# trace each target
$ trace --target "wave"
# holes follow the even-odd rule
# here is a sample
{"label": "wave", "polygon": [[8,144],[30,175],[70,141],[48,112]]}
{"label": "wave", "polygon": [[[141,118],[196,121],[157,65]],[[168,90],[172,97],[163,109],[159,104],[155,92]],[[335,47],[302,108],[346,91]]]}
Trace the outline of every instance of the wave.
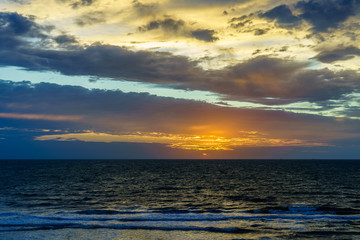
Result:
{"label": "wave", "polygon": [[99,209],[84,210],[73,212],[74,214],[83,215],[121,215],[156,214],[161,214],[168,215],[181,214],[185,215],[187,214],[191,215],[198,214],[202,215],[217,214],[241,214],[245,213],[256,214],[291,214],[314,215],[324,214],[343,215],[360,215],[360,209],[354,208],[344,208],[326,205],[320,206],[314,206],[303,204],[295,204],[288,206],[280,206],[266,207],[258,209],[253,209],[245,211],[235,211],[215,209],[211,208],[201,209],[178,209],[170,207],[156,208],[149,210],[145,211],[123,210],[105,210]]}
{"label": "wave", "polygon": [[317,211],[323,211],[336,214],[339,215],[359,215],[360,213],[360,209],[348,208],[344,208],[329,206],[322,206],[317,208]]}
{"label": "wave", "polygon": [[[216,213],[186,213],[182,212],[166,214],[162,213],[149,211],[133,212],[110,210],[86,210],[74,212],[60,212],[47,215],[42,214],[36,215],[27,215],[19,213],[9,212],[0,213],[0,226],[7,222],[15,223],[30,222],[52,222],[57,221],[84,222],[99,221],[104,222],[108,221],[127,222],[204,222],[202,221],[213,222],[239,220],[250,221],[284,219],[293,220],[300,219],[311,220],[324,219],[336,221],[337,220],[356,220],[360,221],[360,215],[354,215],[355,212],[348,209],[338,209],[319,207],[320,208],[278,207],[272,208],[265,208],[257,210],[253,210],[242,212]],[[341,213],[345,212],[347,214],[336,214],[334,210],[336,210]],[[352,213],[350,215],[348,211]]]}
{"label": "wave", "polygon": [[[357,234],[356,231],[360,229],[360,215],[338,215],[333,213],[334,208],[316,207],[298,204],[285,207],[279,207],[269,208],[251,212],[245,211],[240,212],[206,213],[163,213],[140,209],[133,210],[93,209],[87,209],[73,212],[31,213],[26,214],[23,212],[0,212],[0,232],[20,232],[46,230],[77,229],[84,229],[139,230],[178,231],[193,231],[214,233],[235,234],[257,233],[272,231],[287,231],[290,223],[290,228],[302,236],[315,235],[318,233],[311,231],[302,231],[303,229],[297,229],[297,226],[311,223],[323,225],[342,226],[345,224],[349,227],[349,231],[345,231],[344,235],[349,234]],[[328,232],[329,235],[336,235],[337,233]],[[325,235],[324,231],[329,229],[323,229],[321,234]]]}
{"label": "wave", "polygon": [[241,201],[257,203],[264,203],[277,201],[275,197],[268,196],[270,197],[262,197],[264,198],[256,197],[242,196],[234,195],[230,195],[228,196],[224,196],[228,199],[234,201]]}
{"label": "wave", "polygon": [[[273,225],[280,222],[303,223],[308,224],[308,222],[330,224],[345,224],[352,226],[356,229],[360,229],[360,213],[358,209],[348,208],[342,208],[330,206],[311,206],[303,204],[295,204],[288,206],[269,207],[245,211],[238,211],[215,213],[210,212],[204,213],[200,213],[189,211],[179,211],[175,209],[166,208],[162,210],[125,209],[121,210],[107,209],[88,209],[72,212],[32,213],[26,214],[23,212],[0,212],[0,231],[27,231],[53,229],[75,228],[80,229],[94,229],[99,228],[114,229],[155,230],[172,231],[176,230],[183,231],[199,231],[233,233],[244,233],[259,230],[255,226],[267,224]],[[236,226],[246,226],[244,227],[228,227],[230,223]],[[284,227],[279,225],[280,228]]]}
{"label": "wave", "polygon": [[323,205],[325,206],[311,206],[303,204],[293,204],[295,205],[287,206],[265,207],[265,208],[250,210],[247,212],[251,213],[274,214],[296,214],[313,215],[324,214],[345,215],[359,215],[360,213],[360,209],[354,208],[345,208]]}
{"label": "wave", "polygon": [[30,231],[47,230],[70,229],[105,229],[128,230],[150,230],[173,231],[202,231],[206,232],[229,233],[234,233],[238,234],[255,232],[255,230],[245,228],[233,227],[218,227],[184,226],[178,225],[174,226],[142,225],[115,224],[110,224],[106,225],[100,224],[90,224],[68,223],[57,223],[40,224],[28,223],[26,224],[0,224],[0,232],[19,231]]}
{"label": "wave", "polygon": [[[332,239],[335,239],[332,237],[337,236],[343,236],[341,237],[348,236],[360,236],[360,231],[303,231],[301,232],[297,232],[295,235],[295,236],[300,237],[304,237],[308,238],[310,236],[313,238],[318,236],[319,237],[328,237],[332,236],[331,240]],[[345,238],[348,239],[354,239],[352,238]],[[342,237],[341,239],[343,239]],[[357,237],[356,239],[358,239]]]}
{"label": "wave", "polygon": [[94,209],[96,210],[83,210],[74,212],[75,214],[84,215],[115,215],[128,214],[132,214],[147,213],[145,212],[127,211],[109,210],[98,210]]}

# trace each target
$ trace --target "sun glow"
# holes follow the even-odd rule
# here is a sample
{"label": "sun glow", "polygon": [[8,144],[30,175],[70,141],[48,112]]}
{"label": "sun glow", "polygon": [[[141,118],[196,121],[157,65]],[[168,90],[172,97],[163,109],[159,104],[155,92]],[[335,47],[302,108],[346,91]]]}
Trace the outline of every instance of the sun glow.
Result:
{"label": "sun glow", "polygon": [[244,136],[236,138],[226,138],[221,136],[211,135],[192,135],[170,134],[155,132],[148,133],[146,132],[141,132],[122,134],[98,133],[90,131],[89,132],[77,133],[71,133],[52,135],[45,135],[37,137],[36,140],[47,141],[45,140],[66,141],[102,142],[108,143],[113,142],[151,143],[165,144],[168,147],[176,149],[204,151],[230,151],[240,147],[270,147],[293,146],[305,146],[309,147],[314,146],[326,146],[327,144],[323,143],[313,142],[297,139],[280,139],[268,138],[263,135],[253,131],[247,132],[247,136],[242,132]]}

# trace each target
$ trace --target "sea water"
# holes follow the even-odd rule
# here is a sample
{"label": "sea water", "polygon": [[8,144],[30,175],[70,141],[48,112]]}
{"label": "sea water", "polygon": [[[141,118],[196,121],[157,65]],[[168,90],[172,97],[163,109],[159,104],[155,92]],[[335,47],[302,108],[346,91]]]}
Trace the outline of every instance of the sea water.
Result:
{"label": "sea water", "polygon": [[1,160],[0,165],[0,239],[8,240],[59,239],[204,239],[360,239],[360,161],[294,160],[144,160]]}

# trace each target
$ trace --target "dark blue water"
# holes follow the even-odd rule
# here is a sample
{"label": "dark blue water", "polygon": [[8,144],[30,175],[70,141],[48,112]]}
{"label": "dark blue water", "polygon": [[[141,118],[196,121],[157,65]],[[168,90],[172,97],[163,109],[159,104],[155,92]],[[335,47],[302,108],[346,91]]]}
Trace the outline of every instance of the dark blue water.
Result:
{"label": "dark blue water", "polygon": [[208,160],[75,160],[35,160],[13,161],[0,161],[0,239],[174,239],[360,239],[360,161],[308,161]]}

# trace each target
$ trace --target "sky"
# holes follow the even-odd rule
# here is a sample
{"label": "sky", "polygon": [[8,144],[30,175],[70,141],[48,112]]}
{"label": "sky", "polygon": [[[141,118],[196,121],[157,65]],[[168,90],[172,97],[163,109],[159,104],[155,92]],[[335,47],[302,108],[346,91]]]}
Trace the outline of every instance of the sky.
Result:
{"label": "sky", "polygon": [[180,158],[217,159],[359,159],[360,152],[360,0],[116,0],[0,0],[0,159],[56,159],[60,158],[81,159],[95,158],[100,159],[176,159]]}

